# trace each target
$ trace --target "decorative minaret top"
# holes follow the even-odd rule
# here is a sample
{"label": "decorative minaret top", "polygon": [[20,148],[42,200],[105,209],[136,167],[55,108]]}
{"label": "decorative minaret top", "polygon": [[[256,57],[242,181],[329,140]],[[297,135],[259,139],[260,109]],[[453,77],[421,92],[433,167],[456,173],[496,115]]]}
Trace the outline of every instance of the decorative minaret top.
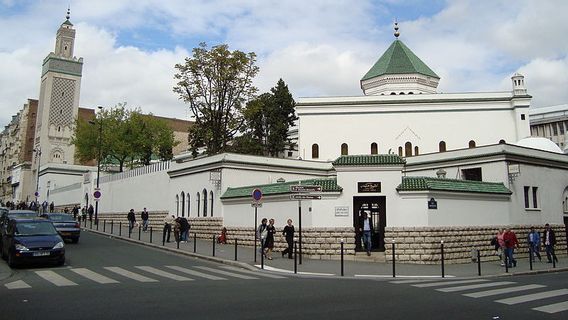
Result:
{"label": "decorative minaret top", "polygon": [[70,18],[70,8],[69,6],[67,12],[66,16],[66,20],[69,20]]}
{"label": "decorative minaret top", "polygon": [[71,59],[73,58],[73,54],[75,35],[75,29],[73,28],[73,24],[69,21],[70,15],[70,9],[68,8],[66,16],[66,20],[62,23],[57,33],[55,49],[55,54],[60,57]]}
{"label": "decorative minaret top", "polygon": [[394,30],[395,30],[394,35],[398,40],[399,35],[400,37],[400,32],[398,31],[399,29],[398,24],[395,20],[394,26]]}
{"label": "decorative minaret top", "polygon": [[513,93],[515,96],[520,95],[527,95],[527,89],[525,86],[524,80],[524,76],[522,74],[516,73],[511,77],[511,78],[513,86]]}

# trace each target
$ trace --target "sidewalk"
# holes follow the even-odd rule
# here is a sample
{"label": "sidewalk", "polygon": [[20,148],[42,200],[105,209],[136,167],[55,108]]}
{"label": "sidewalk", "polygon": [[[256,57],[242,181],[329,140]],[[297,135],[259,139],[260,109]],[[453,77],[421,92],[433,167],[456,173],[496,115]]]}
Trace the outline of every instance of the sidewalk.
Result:
{"label": "sidewalk", "polygon": [[[129,238],[127,227],[123,225],[120,231],[115,225],[111,236],[161,249],[177,252],[196,257],[253,269],[261,267],[261,261],[260,254],[257,254],[255,263],[254,247],[236,246],[231,239],[227,244],[214,244],[213,237],[209,240],[199,239],[194,243],[194,235],[190,233],[190,240],[186,243],[179,243],[179,250],[172,231],[171,238],[172,242],[162,244],[162,229],[139,233],[136,227]],[[516,268],[510,268],[506,274],[505,268],[500,266],[498,261],[481,262],[481,275],[485,277],[549,272],[568,271],[568,262],[565,253],[559,253],[559,261],[554,269],[552,264],[546,263],[546,256],[543,252],[543,262],[535,261],[531,272],[528,257],[516,256],[518,262]],[[393,263],[344,261],[344,277],[355,277],[392,278],[393,274]],[[323,275],[321,276],[341,276],[341,260],[320,260],[308,259],[304,257],[301,265],[298,258],[297,274]],[[430,265],[396,263],[395,268],[396,276],[401,278],[408,277],[442,277],[442,264]],[[478,264],[473,262],[466,264],[444,264],[444,277],[478,277]],[[286,273],[294,273],[294,260],[282,257],[280,252],[274,252],[271,260],[264,259],[264,270]],[[104,234],[100,224],[98,232],[94,225],[92,231],[87,224],[83,231],[110,235],[110,225],[106,224]],[[235,260],[235,248],[237,256]]]}

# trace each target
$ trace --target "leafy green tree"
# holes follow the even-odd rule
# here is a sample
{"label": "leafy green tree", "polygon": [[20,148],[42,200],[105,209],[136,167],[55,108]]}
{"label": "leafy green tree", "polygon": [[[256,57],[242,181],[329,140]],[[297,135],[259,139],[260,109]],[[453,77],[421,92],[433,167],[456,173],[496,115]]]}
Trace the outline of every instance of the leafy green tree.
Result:
{"label": "leafy green tree", "polygon": [[271,89],[269,93],[265,93],[253,100],[249,102],[243,112],[246,123],[246,132],[235,140],[233,147],[233,151],[243,153],[270,156],[278,156],[284,151],[287,146],[293,146],[289,138],[289,129],[297,119],[295,112],[295,103],[291,95],[287,86],[283,80],[279,79],[277,85]]}
{"label": "leafy green tree", "polygon": [[244,121],[241,111],[247,101],[251,100],[258,89],[252,85],[253,78],[257,75],[259,69],[256,65],[256,53],[245,53],[238,50],[230,51],[226,44],[215,46],[210,49],[202,42],[198,48],[194,48],[192,57],[186,57],[184,64],[176,64],[177,72],[174,77],[178,81],[173,90],[188,104],[195,121],[194,125],[190,128],[188,141],[190,149],[196,156],[201,148],[205,148],[205,153],[210,155],[226,151],[234,136],[242,130]]}
{"label": "leafy green tree", "polygon": [[162,160],[170,160],[173,156],[172,149],[176,144],[172,130],[165,121],[154,117],[150,114],[145,116],[140,110],[126,110],[126,103],[121,103],[113,108],[101,110],[95,119],[88,121],[81,119],[77,119],[75,135],[72,140],[76,147],[75,152],[78,159],[83,163],[97,158],[99,145],[99,130],[101,130],[101,164],[118,163],[121,173],[127,163],[132,167],[136,163],[149,164],[153,155],[158,157]]}

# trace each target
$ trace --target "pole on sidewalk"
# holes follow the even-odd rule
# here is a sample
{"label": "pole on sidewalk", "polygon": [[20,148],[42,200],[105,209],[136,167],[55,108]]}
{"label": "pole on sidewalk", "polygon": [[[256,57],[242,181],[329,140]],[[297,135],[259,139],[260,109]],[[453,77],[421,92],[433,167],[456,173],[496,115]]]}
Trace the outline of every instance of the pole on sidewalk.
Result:
{"label": "pole on sidewalk", "polygon": [[[111,220],[111,229],[110,233],[113,234],[113,220]],[[104,221],[103,219],[103,230],[105,229],[106,225],[105,226],[106,222],[105,219]]]}
{"label": "pole on sidewalk", "polygon": [[196,244],[197,236],[195,232],[194,235],[194,246],[193,250],[194,248],[194,253],[196,253]]}
{"label": "pole on sidewalk", "polygon": [[481,256],[480,251],[481,250],[477,249],[477,258],[478,276],[481,276]]}
{"label": "pole on sidewalk", "polygon": [[94,221],[90,220],[90,227],[88,228],[92,229],[93,227],[93,222]]}
{"label": "pole on sidewalk", "polygon": [[239,260],[237,258],[237,247],[238,249],[237,244],[237,238],[235,238],[235,246],[234,251],[235,249],[234,254],[234,259],[235,261]]}
{"label": "pole on sidewalk", "polygon": [[341,254],[341,276],[344,276],[344,240],[342,237],[340,246]]}
{"label": "pole on sidewalk", "polygon": [[[106,221],[107,220],[103,220],[103,232],[106,232],[106,223],[105,225]],[[98,229],[98,223],[97,225],[97,231]]]}
{"label": "pole on sidewalk", "polygon": [[[554,251],[552,251],[553,255],[552,253],[552,260],[553,268],[556,268],[556,261],[557,259],[555,253],[554,255]],[[551,249],[554,250],[554,249],[555,248]]]}
{"label": "pole on sidewalk", "polygon": [[121,225],[121,221],[119,221],[119,236],[121,236],[122,230]]}
{"label": "pole on sidewalk", "polygon": [[256,229],[257,227],[257,206],[255,206],[255,224],[253,228],[254,238],[254,261],[256,264],[257,260],[257,241],[258,241]]}
{"label": "pole on sidewalk", "polygon": [[396,276],[396,262],[395,245],[395,241],[393,238],[392,243],[392,277],[395,278]]}
{"label": "pole on sidewalk", "polygon": [[[509,271],[509,261],[508,256],[505,252],[505,260],[504,258],[505,264],[505,272],[508,273]],[[506,248],[505,250],[507,250]]]}
{"label": "pole on sidewalk", "polygon": [[180,240],[179,239],[179,235],[177,240],[176,238],[176,246],[178,250],[179,248]]}
{"label": "pole on sidewalk", "polygon": [[297,241],[294,241],[294,273],[297,274],[297,261],[298,263],[297,258]]}
{"label": "pole on sidewalk", "polygon": [[261,269],[264,269],[264,250],[261,255]]}
{"label": "pole on sidewalk", "polygon": [[214,234],[212,238],[213,242],[212,251],[212,255],[214,258],[215,254],[215,243],[216,243],[215,239],[215,235]]}
{"label": "pole on sidewalk", "polygon": [[529,244],[529,263],[530,269],[532,272],[533,268],[533,256],[532,245]]}
{"label": "pole on sidewalk", "polygon": [[153,230],[152,225],[150,228],[150,243],[152,243],[153,237],[153,232],[152,234]]}
{"label": "pole on sidewalk", "polygon": [[141,240],[141,227],[139,224],[138,233],[138,240]]}
{"label": "pole on sidewalk", "polygon": [[445,241],[441,240],[441,268],[442,278],[446,277],[445,276],[444,256],[444,242]]}
{"label": "pole on sidewalk", "polygon": [[301,266],[302,262],[302,223],[301,216],[302,218],[301,209],[301,200],[298,200],[298,211],[299,217],[298,221],[299,225],[299,231],[298,235],[299,249],[298,253],[299,255],[299,263]]}

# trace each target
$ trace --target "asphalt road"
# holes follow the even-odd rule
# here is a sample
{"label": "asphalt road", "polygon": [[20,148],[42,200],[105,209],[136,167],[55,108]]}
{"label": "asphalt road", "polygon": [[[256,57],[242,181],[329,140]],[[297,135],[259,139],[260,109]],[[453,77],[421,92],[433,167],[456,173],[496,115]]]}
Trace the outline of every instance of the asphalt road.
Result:
{"label": "asphalt road", "polygon": [[[67,244],[67,261],[64,267],[25,268],[16,270],[12,276],[0,282],[0,319],[243,319],[430,319],[567,319],[568,311],[559,311],[568,306],[568,274],[562,273],[529,276],[479,279],[432,279],[425,281],[402,279],[370,279],[297,277],[287,274],[276,277],[272,274],[232,269],[228,266],[195,259],[93,234],[83,233],[80,244]],[[492,290],[510,290],[518,287],[517,292],[499,294]],[[473,281],[461,284],[455,281]],[[515,300],[502,300],[521,296]],[[542,310],[532,309],[550,306]]]}

